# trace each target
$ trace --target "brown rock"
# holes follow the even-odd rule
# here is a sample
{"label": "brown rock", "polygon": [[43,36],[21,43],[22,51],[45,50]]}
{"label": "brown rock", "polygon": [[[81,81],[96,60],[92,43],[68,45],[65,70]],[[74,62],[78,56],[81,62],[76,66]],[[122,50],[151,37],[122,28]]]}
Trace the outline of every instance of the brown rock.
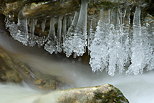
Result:
{"label": "brown rock", "polygon": [[[105,85],[93,87],[81,88],[65,90],[61,91],[58,91],[54,93],[50,93],[44,96],[39,98],[35,103],[50,103],[49,100],[50,102],[52,99],[52,103],[129,103],[128,101],[121,92],[120,90],[111,85],[107,84]],[[47,99],[49,98],[51,97],[51,99]],[[54,95],[54,99],[53,97]]]}
{"label": "brown rock", "polygon": [[57,89],[63,85],[67,85],[66,84],[62,82],[64,81],[59,81],[56,77],[44,74],[37,71],[32,71],[30,67],[22,62],[15,58],[16,57],[11,55],[14,55],[8,52],[2,48],[0,46],[0,82],[8,82],[21,83],[23,80],[30,84],[32,84],[38,87],[38,88],[49,89],[54,90],[52,89]]}

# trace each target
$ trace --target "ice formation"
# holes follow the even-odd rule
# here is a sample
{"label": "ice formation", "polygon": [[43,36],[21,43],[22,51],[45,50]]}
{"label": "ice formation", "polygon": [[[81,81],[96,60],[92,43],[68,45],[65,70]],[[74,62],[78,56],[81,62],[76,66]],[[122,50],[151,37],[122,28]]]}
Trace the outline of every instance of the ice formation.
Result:
{"label": "ice formation", "polygon": [[151,45],[149,41],[150,41],[148,37],[149,35],[147,29],[147,27],[143,26],[141,26],[141,18],[140,20],[141,11],[140,7],[136,7],[136,8],[133,21],[133,38],[131,50],[132,54],[131,57],[131,61],[132,63],[129,68],[127,72],[130,73],[132,73],[136,75],[143,72],[144,67],[145,68],[151,70],[149,69],[154,69],[152,66],[147,66],[149,65],[153,65],[154,63],[154,61],[152,64],[152,60],[154,56],[153,51],[152,45]]}
{"label": "ice formation", "polygon": [[56,38],[57,40],[55,29],[55,23],[56,23],[54,18],[52,17],[51,16],[50,23],[50,27],[48,37],[47,43],[45,44],[44,49],[50,53],[51,54],[54,52],[56,52]]}
{"label": "ice formation", "polygon": [[87,32],[86,28],[87,30],[87,12],[88,0],[82,0],[81,3],[80,13],[78,14],[76,13],[73,21],[72,24],[67,33],[67,37],[63,44],[64,49],[64,53],[65,52],[67,57],[68,57],[73,53],[78,56],[82,56],[85,52],[86,46]]}
{"label": "ice formation", "polygon": [[[142,20],[144,21],[141,25],[141,10],[140,6],[136,6],[132,23],[131,24],[130,15],[132,12],[130,6],[126,7],[122,6],[116,7],[110,9],[106,9],[102,8],[100,11],[99,20],[93,17],[87,16],[87,12],[88,0],[82,0],[81,3],[80,11],[76,11],[74,14],[55,17],[46,18],[42,20],[37,19],[21,18],[19,12],[19,18],[17,22],[11,21],[8,17],[6,20],[6,26],[9,30],[12,37],[27,46],[33,46],[37,44],[39,46],[43,46],[45,50],[49,52],[50,54],[64,52],[67,57],[74,55],[74,57],[78,56],[82,56],[85,52],[89,52],[90,57],[90,61],[89,63],[91,67],[93,72],[106,70],[110,76],[114,76],[115,72],[133,74],[135,75],[141,73],[145,70],[150,70],[154,69],[154,27],[153,20],[148,19]],[[43,36],[35,33],[36,29],[41,27],[41,32],[49,34]],[[88,48],[88,51],[85,50]]]}
{"label": "ice formation", "polygon": [[10,22],[7,18],[6,20],[6,27],[9,28],[10,33],[12,37],[16,40],[17,40],[25,45],[28,45],[28,37],[29,39],[28,30],[27,23],[27,19],[23,19],[23,20],[18,19],[18,23],[17,24],[14,22]]}
{"label": "ice formation", "polygon": [[105,11],[101,10],[101,17],[98,23],[98,25],[95,33],[95,37],[89,49],[90,49],[91,52],[90,55],[91,56],[90,63],[91,66],[93,71],[101,70],[105,69],[107,70],[109,75],[113,75],[117,68],[121,74],[122,73],[124,69],[125,65],[128,61],[129,55],[128,50],[128,46],[127,46],[129,42],[128,37],[124,31],[123,22],[123,18],[125,17],[125,13],[122,12],[120,8],[119,8],[115,10],[111,10]]}

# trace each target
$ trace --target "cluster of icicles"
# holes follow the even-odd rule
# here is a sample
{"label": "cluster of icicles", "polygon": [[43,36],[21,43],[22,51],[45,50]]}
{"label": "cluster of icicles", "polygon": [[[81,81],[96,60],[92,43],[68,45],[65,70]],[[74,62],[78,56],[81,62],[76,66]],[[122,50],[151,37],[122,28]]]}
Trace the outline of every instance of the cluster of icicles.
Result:
{"label": "cluster of icicles", "polygon": [[[90,55],[90,64],[93,71],[102,71],[105,69],[108,73],[108,74],[113,76],[115,72],[119,71],[121,73],[126,71],[126,73],[135,74],[135,75],[143,72],[143,70],[150,70],[154,69],[154,52],[153,43],[154,35],[152,29],[153,29],[152,24],[146,23],[141,26],[141,21],[140,17],[141,15],[141,11],[140,7],[136,7],[133,20],[133,26],[131,26],[130,19],[130,8],[125,9],[121,8],[115,9],[110,9],[106,10],[102,9],[100,11],[100,16],[99,20],[93,19],[87,19],[87,4],[88,6],[87,0],[82,0],[81,7],[79,12],[75,12],[73,19],[64,16],[56,17],[51,17],[50,22],[50,26],[48,36],[37,36],[34,34],[36,25],[38,24],[37,19],[19,19],[17,24],[8,20],[6,21],[6,25],[9,30],[12,37],[25,45],[29,46],[33,46],[37,44],[40,46],[44,46],[44,49],[50,53],[55,53],[62,52],[66,53],[67,58],[68,57],[73,54],[75,56],[81,56],[85,53],[87,48]],[[42,32],[44,32],[46,28],[46,19],[41,24]],[[87,28],[87,21],[91,21],[88,22],[90,26]]]}
{"label": "cluster of icicles", "polygon": [[133,19],[133,26],[131,26],[130,21],[130,8],[126,9],[127,10],[121,9],[119,9],[115,11],[113,10],[109,10],[105,13],[106,12],[101,11],[101,17],[99,21],[95,32],[93,32],[92,28],[91,30],[94,36],[93,40],[92,40],[89,48],[91,57],[90,60],[90,64],[92,68],[93,71],[98,71],[98,70],[102,71],[106,69],[109,75],[113,76],[115,72],[117,72],[121,73],[124,71],[129,74],[133,74],[136,75],[140,73],[143,73],[143,70],[150,70],[154,69],[154,37],[153,24],[147,23],[143,24],[143,26],[141,26],[141,20],[140,15],[141,17],[141,11],[140,7],[136,7],[136,8]]}

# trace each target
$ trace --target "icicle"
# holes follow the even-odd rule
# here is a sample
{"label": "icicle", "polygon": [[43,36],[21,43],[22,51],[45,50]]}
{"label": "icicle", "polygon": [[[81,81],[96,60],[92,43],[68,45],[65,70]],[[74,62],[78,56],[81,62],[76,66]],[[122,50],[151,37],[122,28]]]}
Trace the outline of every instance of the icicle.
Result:
{"label": "icicle", "polygon": [[72,36],[71,36],[73,31],[74,31],[75,26],[76,26],[79,15],[79,13],[77,12],[75,12],[73,20],[71,26],[70,26],[64,39],[63,45],[63,49],[66,54],[67,58],[68,57],[72,54],[73,50],[73,47],[69,47],[73,45],[75,45],[71,43],[73,42],[70,40],[72,40]]}
{"label": "icicle", "polygon": [[[67,28],[71,28],[70,27],[72,24],[73,20],[77,20],[75,18],[74,17],[76,17],[78,19],[78,12],[75,12],[75,15],[73,16],[72,15],[68,16],[67,21],[67,25],[68,23]],[[76,22],[75,26],[77,23],[77,21]],[[76,14],[77,16],[75,16]]]}
{"label": "icicle", "polygon": [[148,27],[146,28],[148,28],[149,36],[149,40],[147,40],[151,43],[149,43],[151,46],[152,50],[151,55],[151,59],[149,64],[147,68],[147,70],[154,70],[154,19],[150,19],[150,22]]}
{"label": "icicle", "polygon": [[67,20],[66,22],[67,18],[66,15],[63,19],[62,31],[63,43],[66,38],[67,28]]}
{"label": "icicle", "polygon": [[18,25],[17,23],[18,27],[18,32],[15,38],[14,39],[18,40],[18,41],[23,43],[24,45],[28,45],[28,39],[29,37],[28,32],[28,28],[27,19],[25,18],[26,19],[22,19],[18,18]]}
{"label": "icicle", "polygon": [[45,30],[46,24],[46,20],[47,19],[43,20],[41,26],[42,32],[46,31]]}
{"label": "icicle", "polygon": [[131,24],[130,26],[130,20],[131,8],[129,7],[127,8],[126,9],[126,14],[123,22],[124,22],[123,26],[124,24],[124,31],[125,35],[128,35],[129,36]]}
{"label": "icicle", "polygon": [[[86,43],[87,33],[86,28],[87,30],[87,12],[88,0],[82,0],[81,2],[81,6],[78,20],[77,24],[74,30],[73,27],[70,27],[68,31],[69,32],[67,33],[72,35],[66,40],[65,41],[63,44],[64,48],[64,52],[66,52],[66,55],[69,56],[73,53],[73,52],[77,54],[77,56],[82,56],[84,54],[86,45],[87,45]],[[77,17],[76,15],[75,17]],[[76,20],[75,18],[74,20]]]}
{"label": "icicle", "polygon": [[95,34],[93,27],[93,20],[91,20],[90,24],[90,28],[88,38],[88,49],[90,48],[90,44],[91,45],[94,38]]}
{"label": "icicle", "polygon": [[[112,20],[111,20],[113,24],[111,24],[110,32],[108,37],[109,41],[108,39],[109,55],[109,61],[108,72],[110,75],[114,75],[114,73],[116,70],[117,69],[121,74],[124,71],[126,64],[128,61],[129,56],[128,53],[128,43],[129,43],[127,39],[128,39],[127,37],[124,33],[124,21],[126,10],[121,8],[116,9],[118,10],[114,10],[114,12],[111,12],[111,17],[113,14],[113,16]],[[116,20],[114,21],[113,19],[114,19]]]}
{"label": "icicle", "polygon": [[57,39],[55,33],[55,20],[56,19],[52,18],[50,20],[50,28],[48,36],[48,40],[44,47],[44,49],[50,53],[51,54],[54,52],[56,52],[56,48],[57,42],[56,41]]}
{"label": "icicle", "polygon": [[77,24],[77,29],[81,30],[81,33],[82,31],[84,36],[86,34],[87,24],[87,12],[88,0],[82,0],[81,3],[81,5],[79,17]]}
{"label": "icicle", "polygon": [[141,40],[138,41],[137,39],[139,38],[139,35],[141,35],[141,31],[140,16],[141,12],[140,7],[136,7],[135,14],[134,12],[133,25],[133,38],[132,49],[131,47],[132,52],[131,61],[132,63],[129,68],[127,72],[128,73],[132,73],[136,75],[143,72],[142,61],[143,63],[144,55],[143,50],[141,44],[140,46],[140,42]]}
{"label": "icicle", "polygon": [[108,33],[109,26],[107,22],[105,21],[108,21],[108,16],[106,15],[105,17],[105,13],[103,9],[100,12],[100,19],[97,26],[94,39],[92,42],[92,43],[89,49],[91,51],[90,54],[90,64],[92,68],[92,69],[94,72],[99,70],[102,71],[103,71],[103,69],[107,67],[108,63],[107,64],[108,58],[108,48],[106,42],[106,36],[107,36],[109,32]]}
{"label": "icicle", "polygon": [[149,65],[152,59],[151,59],[153,56],[153,52],[152,54],[153,48],[151,46],[149,42],[149,40],[147,36],[148,36],[147,28],[143,26],[142,28],[141,25],[141,21],[140,19],[141,11],[140,7],[136,7],[136,8],[133,21],[133,40],[131,50],[132,51],[131,60],[132,63],[129,68],[127,72],[128,73],[132,73],[136,75],[143,72],[143,69]]}
{"label": "icicle", "polygon": [[6,18],[5,22],[6,24],[5,23],[6,28],[8,28],[11,36],[16,40],[19,40],[17,38],[19,30],[18,29],[18,25],[14,23],[16,22],[12,22],[8,19],[10,18]]}
{"label": "icicle", "polygon": [[7,18],[6,27],[8,27],[11,35],[15,40],[17,40],[25,45],[28,45],[28,40],[29,36],[28,31],[28,22],[27,18],[22,18],[21,20],[21,10],[18,15],[18,22],[16,25],[15,22],[12,22],[8,19]]}
{"label": "icicle", "polygon": [[57,31],[58,29],[57,33],[58,37],[57,35],[58,39],[58,40],[57,43],[58,41],[57,46],[57,50],[58,52],[62,52],[61,44],[62,42],[62,21],[63,17],[61,16],[59,17],[58,18],[58,27]]}
{"label": "icicle", "polygon": [[147,67],[148,72],[150,70],[154,70],[154,53],[152,53],[150,61]]}
{"label": "icicle", "polygon": [[34,36],[35,28],[35,24],[34,19],[31,19],[30,28],[30,35],[31,37]]}
{"label": "icicle", "polygon": [[86,49],[87,44],[86,39],[87,41],[87,12],[88,0],[83,0],[81,1],[81,5],[80,12],[78,22],[76,27],[74,37],[76,38],[76,42],[78,42],[78,43],[74,49],[74,51],[77,55],[78,56],[82,56],[86,50],[85,47]]}
{"label": "icicle", "polygon": [[[108,14],[108,18],[109,20],[107,21],[111,21],[108,23],[112,23],[112,17],[111,19],[112,15],[113,15],[113,16],[115,20],[113,23],[116,23],[114,24],[108,24],[108,28],[110,29],[105,29],[107,30],[103,31],[107,33],[108,31],[108,34],[106,38],[107,38],[107,42],[105,43],[107,43],[108,53],[108,66],[107,70],[109,75],[114,76],[114,74],[117,68],[116,67],[116,66],[118,62],[117,59],[118,61],[118,55],[119,57],[118,50],[120,46],[120,45],[119,41],[118,41],[120,37],[119,36],[117,32],[118,29],[119,31],[119,24],[120,24],[119,20],[119,16],[117,11],[114,11],[113,14],[110,13],[112,13],[111,10],[110,10]],[[107,26],[107,23],[106,24]]]}
{"label": "icicle", "polygon": [[100,16],[101,16],[99,21],[98,24],[96,31],[94,40],[93,40],[91,45],[90,48],[91,53],[90,54],[91,58],[90,59],[90,64],[92,68],[93,71],[98,71],[98,70],[102,71],[105,67],[107,70],[109,75],[113,76],[116,70],[120,70],[119,71],[121,74],[124,70],[125,64],[128,60],[127,49],[126,51],[125,43],[127,42],[126,39],[122,39],[125,37],[123,30],[123,21],[124,15],[119,15],[118,11],[116,10],[110,11],[112,10],[108,10],[104,11],[103,8],[100,12]]}
{"label": "icicle", "polygon": [[35,32],[35,27],[37,24],[37,19],[31,19],[30,27],[29,40],[29,46],[34,46],[36,43],[36,39],[34,34]]}
{"label": "icicle", "polygon": [[67,33],[66,37],[70,37],[71,36],[71,32],[73,32],[76,25],[79,17],[79,13],[77,12],[75,12],[73,20],[67,32]]}
{"label": "icicle", "polygon": [[50,27],[48,36],[49,40],[50,38],[54,38],[55,41],[56,39],[55,26],[56,21],[55,23],[55,18],[51,18],[50,21]]}

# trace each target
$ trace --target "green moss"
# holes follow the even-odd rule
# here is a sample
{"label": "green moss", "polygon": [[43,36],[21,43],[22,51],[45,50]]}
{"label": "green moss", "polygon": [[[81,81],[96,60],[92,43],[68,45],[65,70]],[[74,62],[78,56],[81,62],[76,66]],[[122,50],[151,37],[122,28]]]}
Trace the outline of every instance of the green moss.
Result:
{"label": "green moss", "polygon": [[110,90],[108,91],[110,92],[104,93],[97,91],[96,91],[94,95],[95,97],[94,96],[95,100],[99,100],[100,102],[101,103],[130,103],[128,101],[124,96],[119,89],[116,88],[113,90],[114,89]]}

